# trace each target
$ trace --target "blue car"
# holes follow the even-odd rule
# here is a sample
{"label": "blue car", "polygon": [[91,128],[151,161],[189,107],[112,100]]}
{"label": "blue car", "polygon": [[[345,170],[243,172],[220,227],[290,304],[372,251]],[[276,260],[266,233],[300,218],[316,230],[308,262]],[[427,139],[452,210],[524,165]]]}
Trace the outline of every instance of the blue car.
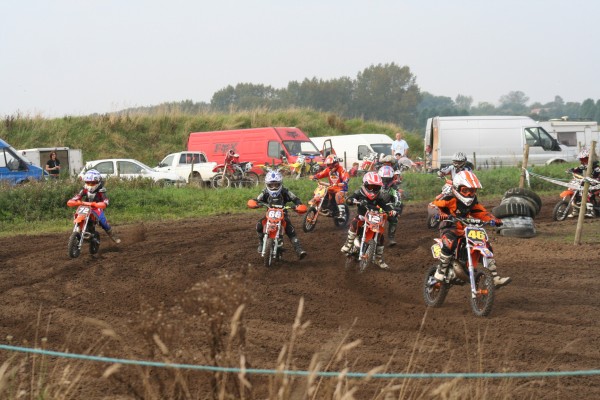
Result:
{"label": "blue car", "polygon": [[0,182],[6,182],[12,185],[24,183],[34,180],[42,180],[47,173],[42,168],[33,165],[28,161],[20,156],[15,149],[2,139],[0,139]]}

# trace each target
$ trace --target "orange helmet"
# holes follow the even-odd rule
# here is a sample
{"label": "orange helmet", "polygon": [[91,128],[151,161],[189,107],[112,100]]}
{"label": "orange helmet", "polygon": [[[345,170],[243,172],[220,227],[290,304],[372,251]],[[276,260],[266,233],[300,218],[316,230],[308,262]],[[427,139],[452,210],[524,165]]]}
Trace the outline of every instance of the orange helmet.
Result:
{"label": "orange helmet", "polygon": [[337,158],[333,155],[328,155],[326,159],[325,160],[325,164],[328,168],[332,169],[336,168],[339,164],[339,162]]}

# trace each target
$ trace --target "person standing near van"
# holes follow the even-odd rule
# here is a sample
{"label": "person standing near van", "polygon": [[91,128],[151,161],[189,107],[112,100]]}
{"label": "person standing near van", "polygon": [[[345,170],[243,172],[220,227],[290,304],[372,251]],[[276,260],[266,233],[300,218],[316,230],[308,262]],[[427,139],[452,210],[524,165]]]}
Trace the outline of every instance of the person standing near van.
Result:
{"label": "person standing near van", "polygon": [[400,157],[408,157],[408,152],[409,146],[407,142],[403,139],[403,133],[401,132],[397,132],[395,136],[396,136],[396,140],[393,141],[391,147],[392,151],[392,155],[396,156],[400,153]]}
{"label": "person standing near van", "polygon": [[58,178],[59,176],[60,171],[61,167],[59,159],[58,160],[57,155],[55,152],[51,152],[49,156],[49,160],[47,161],[45,169],[48,172],[50,177],[54,178]]}

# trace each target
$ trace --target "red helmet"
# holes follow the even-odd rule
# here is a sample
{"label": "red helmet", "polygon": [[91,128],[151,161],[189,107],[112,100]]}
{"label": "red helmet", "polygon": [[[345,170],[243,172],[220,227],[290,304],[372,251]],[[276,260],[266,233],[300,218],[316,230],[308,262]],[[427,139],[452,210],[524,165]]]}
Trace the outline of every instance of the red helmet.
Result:
{"label": "red helmet", "polygon": [[325,164],[328,168],[332,169],[336,168],[339,164],[338,160],[337,159],[334,155],[328,155],[325,160]]}
{"label": "red helmet", "polygon": [[374,200],[377,196],[382,188],[383,184],[381,177],[375,172],[369,172],[364,175],[363,180],[363,184],[361,188],[361,193],[370,200]]}

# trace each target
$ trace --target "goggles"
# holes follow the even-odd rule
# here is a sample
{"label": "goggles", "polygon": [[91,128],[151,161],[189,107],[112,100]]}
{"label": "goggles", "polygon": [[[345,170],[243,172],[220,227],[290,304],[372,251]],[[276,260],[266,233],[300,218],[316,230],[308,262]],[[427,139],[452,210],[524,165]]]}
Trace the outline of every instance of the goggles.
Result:
{"label": "goggles", "polygon": [[469,188],[464,186],[459,189],[460,194],[467,197],[474,197],[474,196],[476,193],[476,189],[474,188]]}

